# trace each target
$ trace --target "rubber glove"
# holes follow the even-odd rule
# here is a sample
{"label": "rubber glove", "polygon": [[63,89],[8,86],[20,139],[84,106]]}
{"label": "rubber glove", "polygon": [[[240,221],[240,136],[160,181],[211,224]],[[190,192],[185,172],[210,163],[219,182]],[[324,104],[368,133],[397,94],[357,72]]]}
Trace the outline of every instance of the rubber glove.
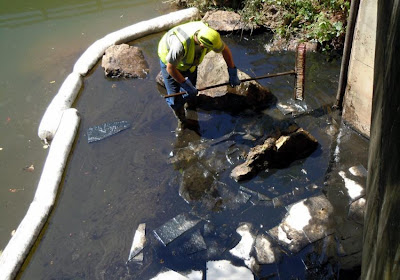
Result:
{"label": "rubber glove", "polygon": [[188,93],[186,94],[184,94],[183,97],[184,99],[191,98],[195,97],[197,95],[198,91],[196,87],[194,87],[190,80],[187,78],[186,77],[185,82],[181,83],[181,87]]}
{"label": "rubber glove", "polygon": [[233,87],[240,85],[241,81],[239,80],[237,72],[237,67],[231,68],[228,67],[229,80],[230,85]]}

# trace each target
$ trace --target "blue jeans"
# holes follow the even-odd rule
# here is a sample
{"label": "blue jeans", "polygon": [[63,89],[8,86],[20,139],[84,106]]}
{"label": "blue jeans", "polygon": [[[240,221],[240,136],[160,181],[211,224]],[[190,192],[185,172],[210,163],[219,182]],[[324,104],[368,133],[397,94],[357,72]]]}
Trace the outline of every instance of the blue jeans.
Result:
{"label": "blue jeans", "polygon": [[[166,65],[160,60],[161,71],[166,89],[168,94],[178,93],[179,92],[184,91],[180,86],[180,84],[167,72]],[[166,98],[167,103],[173,110],[177,110],[183,107],[183,106],[187,100],[181,95],[178,96]],[[189,70],[187,71],[180,71],[183,76],[189,78],[189,79],[195,87],[196,86],[197,76],[197,67],[196,69],[192,74]]]}

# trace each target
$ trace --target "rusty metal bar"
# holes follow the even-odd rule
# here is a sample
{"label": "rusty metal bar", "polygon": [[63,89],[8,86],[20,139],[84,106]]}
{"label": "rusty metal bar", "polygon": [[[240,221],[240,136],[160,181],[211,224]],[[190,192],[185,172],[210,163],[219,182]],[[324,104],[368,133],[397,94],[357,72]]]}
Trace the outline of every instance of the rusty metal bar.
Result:
{"label": "rusty metal bar", "polygon": [[297,46],[296,51],[296,55],[295,68],[296,76],[294,90],[294,99],[297,100],[304,100],[304,94],[305,78],[305,74],[306,52],[306,45],[302,43]]}

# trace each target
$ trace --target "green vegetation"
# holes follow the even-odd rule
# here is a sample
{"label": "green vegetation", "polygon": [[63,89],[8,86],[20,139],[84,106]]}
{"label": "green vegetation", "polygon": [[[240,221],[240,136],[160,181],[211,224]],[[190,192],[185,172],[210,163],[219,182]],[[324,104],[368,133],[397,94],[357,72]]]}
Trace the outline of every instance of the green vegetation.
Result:
{"label": "green vegetation", "polygon": [[318,42],[323,51],[342,49],[350,4],[350,0],[241,0],[232,1],[216,0],[177,0],[178,4],[185,6],[196,7],[204,13],[209,10],[218,9],[225,9],[234,10],[239,13],[245,22],[250,22],[269,27],[274,34],[274,38],[288,40],[296,39],[302,41],[313,41]]}

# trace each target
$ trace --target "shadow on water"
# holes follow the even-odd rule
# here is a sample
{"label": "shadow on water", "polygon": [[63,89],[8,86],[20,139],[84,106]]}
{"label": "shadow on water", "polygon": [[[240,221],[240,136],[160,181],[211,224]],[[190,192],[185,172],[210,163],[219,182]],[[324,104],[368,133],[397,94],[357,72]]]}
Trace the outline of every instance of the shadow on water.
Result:
{"label": "shadow on water", "polygon": [[[303,198],[320,193],[329,164],[334,133],[328,133],[338,125],[329,108],[334,101],[340,61],[327,62],[322,55],[310,53],[307,58],[306,99],[307,112],[296,116],[284,115],[275,107],[259,113],[244,112],[234,115],[223,112],[198,110],[195,114],[200,126],[199,134],[189,130],[179,137],[175,137],[176,120],[157,89],[155,78],[159,71],[155,50],[160,35],[155,35],[132,43],[143,49],[150,68],[149,78],[141,80],[113,80],[105,78],[103,70],[99,64],[84,83],[84,88],[76,104],[82,118],[77,142],[67,168],[64,185],[47,231],[21,279],[149,279],[166,267],[178,271],[205,270],[205,261],[213,259],[226,259],[243,266],[243,261],[234,258],[228,251],[241,240],[236,230],[241,222],[252,223],[256,232],[263,232],[277,225],[286,213],[286,206]],[[242,162],[249,149],[262,141],[279,127],[283,127],[293,122],[309,131],[319,142],[319,148],[308,158],[294,162],[285,169],[266,170],[251,180],[239,183],[232,180],[229,175],[233,167]],[[234,53],[236,66],[251,75],[259,75],[294,69],[294,54],[285,52],[268,54],[262,49],[265,39],[262,35],[235,43],[235,38],[224,38]],[[304,279],[317,270],[307,270],[303,260],[313,257],[320,243],[307,245],[295,258],[288,255],[278,264],[261,265],[256,279],[288,279],[292,277]],[[183,212],[201,221],[181,237],[164,246],[154,235],[153,231]],[[109,122],[122,120],[131,122],[130,128],[104,140],[87,144],[87,128]],[[143,264],[131,263],[126,265],[134,231],[140,223],[146,223],[146,244]],[[269,88],[280,102],[292,100],[294,82],[292,77],[280,77],[259,82]],[[186,251],[190,235],[199,233],[204,237],[208,250]],[[334,266],[326,269],[338,269]]]}

